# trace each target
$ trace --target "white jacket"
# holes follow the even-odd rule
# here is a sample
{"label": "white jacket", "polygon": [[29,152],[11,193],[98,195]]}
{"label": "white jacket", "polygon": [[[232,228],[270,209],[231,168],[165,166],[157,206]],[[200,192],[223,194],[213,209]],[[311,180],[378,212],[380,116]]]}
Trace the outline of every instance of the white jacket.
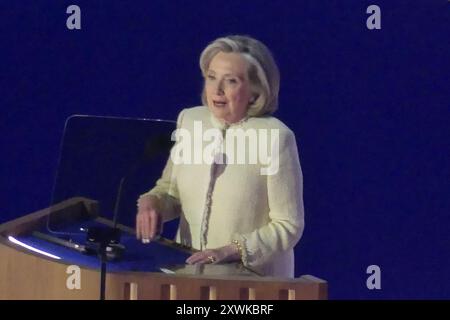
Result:
{"label": "white jacket", "polygon": [[[304,227],[303,181],[295,137],[292,131],[275,117],[250,117],[232,125],[225,129],[223,123],[214,117],[207,107],[202,106],[182,110],[178,117],[177,127],[193,134],[195,121],[197,130],[200,124],[203,130],[214,128],[222,129],[225,134],[223,150],[226,156],[226,164],[217,164],[197,163],[189,164],[174,162],[172,156],[168,161],[161,177],[154,188],[147,193],[158,196],[164,204],[163,219],[167,221],[180,216],[180,223],[175,241],[200,250],[217,248],[229,244],[236,239],[242,246],[242,260],[245,265],[254,269],[267,276],[294,277],[294,257],[293,248],[301,237]],[[270,166],[259,158],[257,162],[249,163],[251,150],[255,144],[247,143],[245,151],[246,157],[246,164],[237,163],[237,144],[235,139],[235,153],[230,153],[226,148],[235,137],[230,129],[256,130],[257,133],[267,130],[269,143],[272,131],[278,133],[278,148],[272,149],[272,160],[278,157],[277,173],[261,175],[261,169]],[[191,158],[200,153],[211,141],[203,141],[201,145],[192,146]],[[258,135],[259,140],[264,135]],[[257,148],[262,148],[259,142]]]}

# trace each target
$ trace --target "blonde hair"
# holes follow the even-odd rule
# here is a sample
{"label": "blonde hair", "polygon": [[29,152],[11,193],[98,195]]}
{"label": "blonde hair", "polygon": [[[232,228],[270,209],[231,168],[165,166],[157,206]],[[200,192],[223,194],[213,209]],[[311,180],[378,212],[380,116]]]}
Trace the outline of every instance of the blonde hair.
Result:
{"label": "blonde hair", "polygon": [[[215,40],[206,47],[201,54],[199,63],[203,76],[206,77],[210,62],[216,54],[220,52],[231,53],[237,53],[241,55],[248,61],[249,65],[248,75],[253,92],[256,98],[249,106],[247,113],[248,116],[261,116],[274,113],[278,107],[278,97],[280,82],[280,77],[278,68],[270,51],[264,44],[257,40],[248,36],[236,35],[222,37]],[[202,97],[202,103],[207,106],[205,90],[203,88]]]}

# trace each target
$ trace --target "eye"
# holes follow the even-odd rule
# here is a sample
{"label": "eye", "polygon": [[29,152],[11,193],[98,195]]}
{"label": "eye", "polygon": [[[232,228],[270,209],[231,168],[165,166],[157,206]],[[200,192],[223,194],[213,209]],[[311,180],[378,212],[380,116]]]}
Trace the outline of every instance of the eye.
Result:
{"label": "eye", "polygon": [[207,77],[207,80],[215,80],[215,76],[211,75],[207,75],[206,79]]}
{"label": "eye", "polygon": [[233,78],[230,78],[226,80],[229,84],[237,84],[238,83],[237,79]]}

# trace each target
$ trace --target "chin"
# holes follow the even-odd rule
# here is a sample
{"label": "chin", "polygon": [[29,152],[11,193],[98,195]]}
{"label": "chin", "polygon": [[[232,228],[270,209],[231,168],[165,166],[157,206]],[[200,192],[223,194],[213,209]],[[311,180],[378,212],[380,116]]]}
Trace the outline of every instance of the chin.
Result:
{"label": "chin", "polygon": [[218,108],[214,106],[209,106],[209,110],[213,113],[213,115],[219,118],[222,118],[228,114],[227,110]]}
{"label": "chin", "polygon": [[225,120],[227,119],[225,119],[226,117],[226,113],[220,112],[213,112],[213,115],[220,120],[226,121]]}

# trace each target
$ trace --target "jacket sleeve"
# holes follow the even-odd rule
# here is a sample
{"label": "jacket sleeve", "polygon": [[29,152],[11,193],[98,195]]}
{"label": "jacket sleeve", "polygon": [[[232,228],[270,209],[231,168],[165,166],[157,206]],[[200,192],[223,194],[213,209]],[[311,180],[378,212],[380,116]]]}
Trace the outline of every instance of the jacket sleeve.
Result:
{"label": "jacket sleeve", "polygon": [[[155,196],[159,199],[161,207],[161,213],[163,217],[164,222],[177,218],[181,212],[181,207],[177,185],[176,167],[172,160],[170,154],[161,176],[157,181],[155,186],[147,192],[139,196],[141,197],[139,198],[151,195]],[[181,128],[182,119],[183,121],[184,110],[182,110],[178,116],[177,123],[177,129]]]}
{"label": "jacket sleeve", "polygon": [[[280,130],[278,160],[278,170],[274,170],[273,174],[267,174],[267,187],[269,211],[269,215],[270,219],[269,223],[247,234],[237,234],[233,236],[233,240],[237,241],[241,247],[242,260],[245,265],[251,267],[257,267],[271,260],[274,254],[283,251],[291,249],[295,246],[302,236],[304,225],[303,184],[303,179],[295,137],[292,131],[288,129]],[[272,158],[277,155],[272,150]]]}

